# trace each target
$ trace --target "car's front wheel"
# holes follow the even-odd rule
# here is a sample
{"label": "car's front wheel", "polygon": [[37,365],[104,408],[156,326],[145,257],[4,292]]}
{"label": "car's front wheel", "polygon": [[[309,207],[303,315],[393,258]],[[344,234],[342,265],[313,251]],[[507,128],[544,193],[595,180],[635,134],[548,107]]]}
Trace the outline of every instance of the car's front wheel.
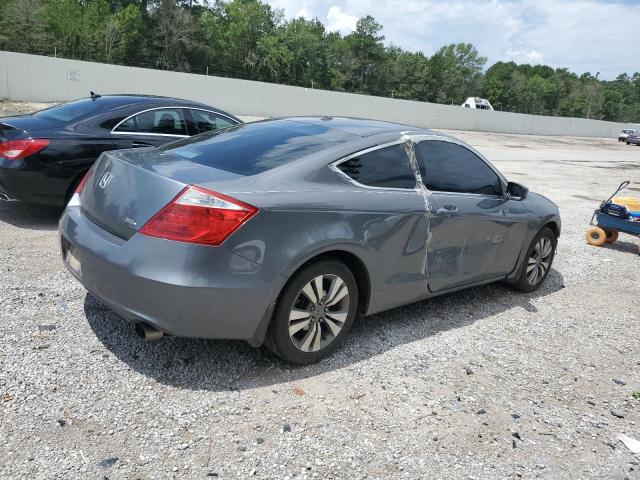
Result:
{"label": "car's front wheel", "polygon": [[300,270],[289,282],[280,296],[265,343],[269,349],[287,361],[297,364],[309,364],[317,361],[333,352],[340,344],[350,329],[358,309],[358,292],[356,280],[347,266],[337,260],[329,259],[312,263]]}
{"label": "car's front wheel", "polygon": [[527,252],[525,261],[519,276],[514,284],[515,287],[526,292],[531,292],[537,290],[542,284],[548,275],[553,261],[557,244],[557,238],[553,231],[547,227],[543,227],[533,240]]}

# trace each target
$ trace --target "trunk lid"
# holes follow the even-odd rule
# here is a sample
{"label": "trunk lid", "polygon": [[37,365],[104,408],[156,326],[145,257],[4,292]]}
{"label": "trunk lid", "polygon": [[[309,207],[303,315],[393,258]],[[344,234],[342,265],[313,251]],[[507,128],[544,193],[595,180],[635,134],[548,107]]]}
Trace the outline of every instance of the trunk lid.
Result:
{"label": "trunk lid", "polygon": [[0,123],[0,143],[14,138],[22,133],[22,131],[10,125],[4,123]]}
{"label": "trunk lid", "polygon": [[120,238],[129,239],[154,215],[177,195],[187,185],[181,182],[158,174],[128,161],[127,157],[113,152],[102,153],[92,169],[81,194],[81,203],[83,211],[93,222]]}
{"label": "trunk lid", "polygon": [[5,129],[8,131],[14,131],[26,133],[35,132],[60,127],[60,125],[48,120],[34,116],[26,115],[27,116],[6,117],[0,118],[0,129]]}

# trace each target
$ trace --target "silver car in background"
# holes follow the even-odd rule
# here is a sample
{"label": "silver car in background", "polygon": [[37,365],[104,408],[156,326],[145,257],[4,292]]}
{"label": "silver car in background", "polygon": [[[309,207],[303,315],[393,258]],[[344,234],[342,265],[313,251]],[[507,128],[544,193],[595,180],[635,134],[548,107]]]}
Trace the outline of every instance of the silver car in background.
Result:
{"label": "silver car in background", "polygon": [[623,129],[620,133],[618,137],[618,141],[621,142],[627,142],[628,137],[631,135],[638,134],[638,130],[632,129]]}
{"label": "silver car in background", "polygon": [[180,336],[245,340],[257,347],[263,343],[287,361],[302,364],[318,361],[339,346],[357,314],[364,316],[453,291],[496,281],[506,281],[527,292],[539,288],[550,271],[561,227],[558,207],[546,198],[509,181],[475,150],[453,137],[404,125],[368,120],[323,117],[319,118],[287,118],[246,124],[153,148],[104,153],[92,168],[62,216],[59,226],[62,255],[68,268],[87,290],[120,315],[135,322],[139,333],[146,338],[158,338],[164,333]]}

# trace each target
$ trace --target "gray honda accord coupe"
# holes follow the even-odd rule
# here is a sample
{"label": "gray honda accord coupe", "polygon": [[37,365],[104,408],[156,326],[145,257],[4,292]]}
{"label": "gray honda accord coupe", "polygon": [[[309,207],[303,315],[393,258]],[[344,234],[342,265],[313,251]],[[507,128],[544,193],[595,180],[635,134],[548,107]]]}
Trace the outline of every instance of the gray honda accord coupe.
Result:
{"label": "gray honda accord coupe", "polygon": [[62,256],[70,272],[95,296],[120,315],[136,323],[136,331],[146,339],[156,339],[165,334],[190,337],[245,340],[256,347],[263,344],[290,363],[312,363],[334,351],[348,333],[356,315],[365,316],[460,289],[503,280],[523,291],[538,289],[550,271],[561,226],[557,205],[519,184],[510,182],[477,151],[453,137],[407,125],[347,118],[302,118],[261,121],[203,134],[155,148],[104,152],[80,184],[59,223]]}

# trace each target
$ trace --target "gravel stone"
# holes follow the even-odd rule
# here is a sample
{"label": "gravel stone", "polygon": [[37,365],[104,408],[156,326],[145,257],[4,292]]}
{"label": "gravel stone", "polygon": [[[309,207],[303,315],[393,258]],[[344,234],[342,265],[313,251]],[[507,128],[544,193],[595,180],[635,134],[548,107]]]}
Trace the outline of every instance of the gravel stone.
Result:
{"label": "gravel stone", "polygon": [[102,468],[106,469],[112,467],[118,461],[118,457],[111,457],[113,458],[108,458],[101,461],[98,465]]}

